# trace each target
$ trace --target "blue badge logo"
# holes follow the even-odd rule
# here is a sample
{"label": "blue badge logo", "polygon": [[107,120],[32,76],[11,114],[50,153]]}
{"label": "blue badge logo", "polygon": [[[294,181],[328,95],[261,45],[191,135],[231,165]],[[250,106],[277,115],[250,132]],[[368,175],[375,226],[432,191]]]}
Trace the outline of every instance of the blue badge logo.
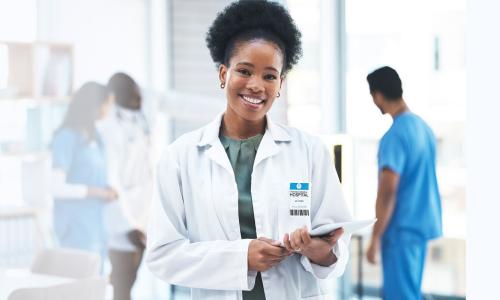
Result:
{"label": "blue badge logo", "polygon": [[300,191],[304,191],[309,190],[309,183],[290,183],[290,190]]}

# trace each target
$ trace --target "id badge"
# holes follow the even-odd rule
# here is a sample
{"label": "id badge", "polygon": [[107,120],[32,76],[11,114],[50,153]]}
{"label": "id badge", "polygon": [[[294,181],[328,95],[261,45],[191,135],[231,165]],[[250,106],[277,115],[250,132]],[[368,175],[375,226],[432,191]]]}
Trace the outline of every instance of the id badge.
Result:
{"label": "id badge", "polygon": [[310,183],[299,183],[291,182],[289,188],[289,216],[293,218],[302,217],[309,217],[310,213],[311,199],[310,191],[311,193]]}
{"label": "id badge", "polygon": [[311,228],[310,212],[311,200],[311,184],[308,182],[289,182],[287,193],[288,203],[287,212],[283,212],[284,216],[284,221],[280,225],[280,230],[282,234],[286,233],[290,233],[305,226],[309,229]]}

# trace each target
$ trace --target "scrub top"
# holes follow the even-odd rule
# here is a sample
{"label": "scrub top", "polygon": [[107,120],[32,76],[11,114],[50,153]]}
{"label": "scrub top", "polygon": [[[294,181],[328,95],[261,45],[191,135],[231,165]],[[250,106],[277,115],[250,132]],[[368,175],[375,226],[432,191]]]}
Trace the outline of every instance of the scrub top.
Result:
{"label": "scrub top", "polygon": [[[104,203],[101,199],[93,198],[74,199],[54,198],[53,219],[55,231],[61,246],[91,251],[100,254],[104,257],[106,249],[103,215],[103,209]],[[67,183],[99,187],[107,187],[105,151],[101,140],[98,134],[95,140],[89,141],[79,132],[69,128],[62,128],[56,132],[52,144],[52,168],[65,171]]]}
{"label": "scrub top", "polygon": [[[255,157],[263,135],[260,134],[245,140],[235,140],[220,134],[219,138],[227,154],[234,172],[238,191],[238,208],[240,231],[242,239],[257,239],[251,191],[251,178]],[[265,299],[265,297],[261,275],[259,271],[256,277],[255,285],[252,291],[243,291],[243,300]]]}
{"label": "scrub top", "polygon": [[441,202],[436,175],[436,143],[434,135],[429,126],[418,116],[410,112],[405,112],[395,117],[393,124],[380,141],[378,156],[378,168],[380,173],[385,167],[399,174],[400,180],[396,197],[396,203],[393,215],[384,234],[385,238],[397,236],[398,232],[405,231],[410,231],[418,235],[424,241],[436,238],[442,235]]}

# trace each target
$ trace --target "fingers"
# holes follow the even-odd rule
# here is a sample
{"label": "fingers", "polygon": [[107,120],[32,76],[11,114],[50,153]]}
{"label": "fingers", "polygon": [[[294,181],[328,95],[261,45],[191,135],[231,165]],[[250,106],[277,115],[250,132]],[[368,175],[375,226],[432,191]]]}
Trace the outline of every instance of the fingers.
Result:
{"label": "fingers", "polygon": [[299,252],[310,243],[311,239],[307,231],[307,227],[303,227],[303,228],[298,229],[293,232],[290,238],[291,247],[295,252]]}
{"label": "fingers", "polygon": [[333,236],[337,237],[337,240],[343,235],[344,231],[344,229],[342,228],[340,228],[336,230],[332,233],[333,235]]}
{"label": "fingers", "polygon": [[337,229],[328,234],[328,236],[323,238],[322,239],[326,241],[331,245],[329,246],[334,246],[343,234],[344,233],[344,229],[342,228],[338,228],[340,229]]}
{"label": "fingers", "polygon": [[108,199],[114,199],[118,197],[118,195],[117,191],[113,188],[109,186],[103,188],[103,191]]}
{"label": "fingers", "polygon": [[371,249],[366,253],[366,255],[367,261],[371,264],[376,264],[376,262],[375,255]]}
{"label": "fingers", "polygon": [[377,264],[377,255],[379,250],[379,246],[377,240],[372,240],[372,241],[369,246],[367,251],[366,256],[367,259],[370,264]]}
{"label": "fingers", "polygon": [[268,244],[268,248],[267,246],[264,250],[264,253],[272,258],[279,258],[281,259],[287,256],[286,253],[286,249],[282,248],[283,247],[273,246]]}
{"label": "fingers", "polygon": [[270,239],[265,237],[258,237],[257,240],[262,241],[267,243],[271,243],[273,240]]}
{"label": "fingers", "polygon": [[335,231],[333,235],[331,240],[334,245],[341,237],[344,233],[344,229],[342,228],[340,228],[336,230]]}
{"label": "fingers", "polygon": [[261,261],[262,267],[263,268],[259,271],[265,271],[271,268],[276,266],[287,257],[288,257],[288,251],[283,247],[279,247],[273,246],[267,243],[268,242],[263,242],[264,245],[261,253],[262,253]]}
{"label": "fingers", "polygon": [[295,239],[296,233],[298,231],[295,231],[291,233],[289,237],[289,241],[290,247],[292,251],[296,251],[298,249],[298,245],[296,243],[296,237]]}
{"label": "fingers", "polygon": [[110,187],[106,187],[101,189],[102,199],[104,199],[106,201],[110,202],[114,201],[118,199],[118,195],[117,191]]}
{"label": "fingers", "polygon": [[289,237],[290,237],[288,233],[286,233],[284,237],[283,242],[285,247],[288,252],[293,252],[293,246],[292,248],[291,243]]}
{"label": "fingers", "polygon": [[274,240],[264,237],[260,237],[257,239],[265,242],[274,246],[279,246],[281,245],[280,241]]}
{"label": "fingers", "polygon": [[280,246],[282,244],[278,241],[273,240],[263,237],[259,237],[258,240],[264,242],[263,244],[263,248],[262,252],[263,254],[272,258],[277,258],[282,259],[288,255],[288,251],[284,247]]}
{"label": "fingers", "polygon": [[309,245],[309,244],[311,241],[311,236],[309,235],[307,227],[305,227],[300,230],[301,238],[302,241],[304,245],[305,246]]}

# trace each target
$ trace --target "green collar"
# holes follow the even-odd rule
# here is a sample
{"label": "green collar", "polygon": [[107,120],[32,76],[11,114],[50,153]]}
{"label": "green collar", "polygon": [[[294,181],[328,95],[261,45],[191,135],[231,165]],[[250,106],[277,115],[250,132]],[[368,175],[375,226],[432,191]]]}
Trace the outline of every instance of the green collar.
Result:
{"label": "green collar", "polygon": [[256,151],[257,151],[261,141],[263,137],[263,134],[259,134],[244,140],[239,140],[233,139],[224,135],[221,133],[219,137],[224,148],[227,149],[232,145],[237,147],[239,148],[241,144],[246,143],[251,143]]}

